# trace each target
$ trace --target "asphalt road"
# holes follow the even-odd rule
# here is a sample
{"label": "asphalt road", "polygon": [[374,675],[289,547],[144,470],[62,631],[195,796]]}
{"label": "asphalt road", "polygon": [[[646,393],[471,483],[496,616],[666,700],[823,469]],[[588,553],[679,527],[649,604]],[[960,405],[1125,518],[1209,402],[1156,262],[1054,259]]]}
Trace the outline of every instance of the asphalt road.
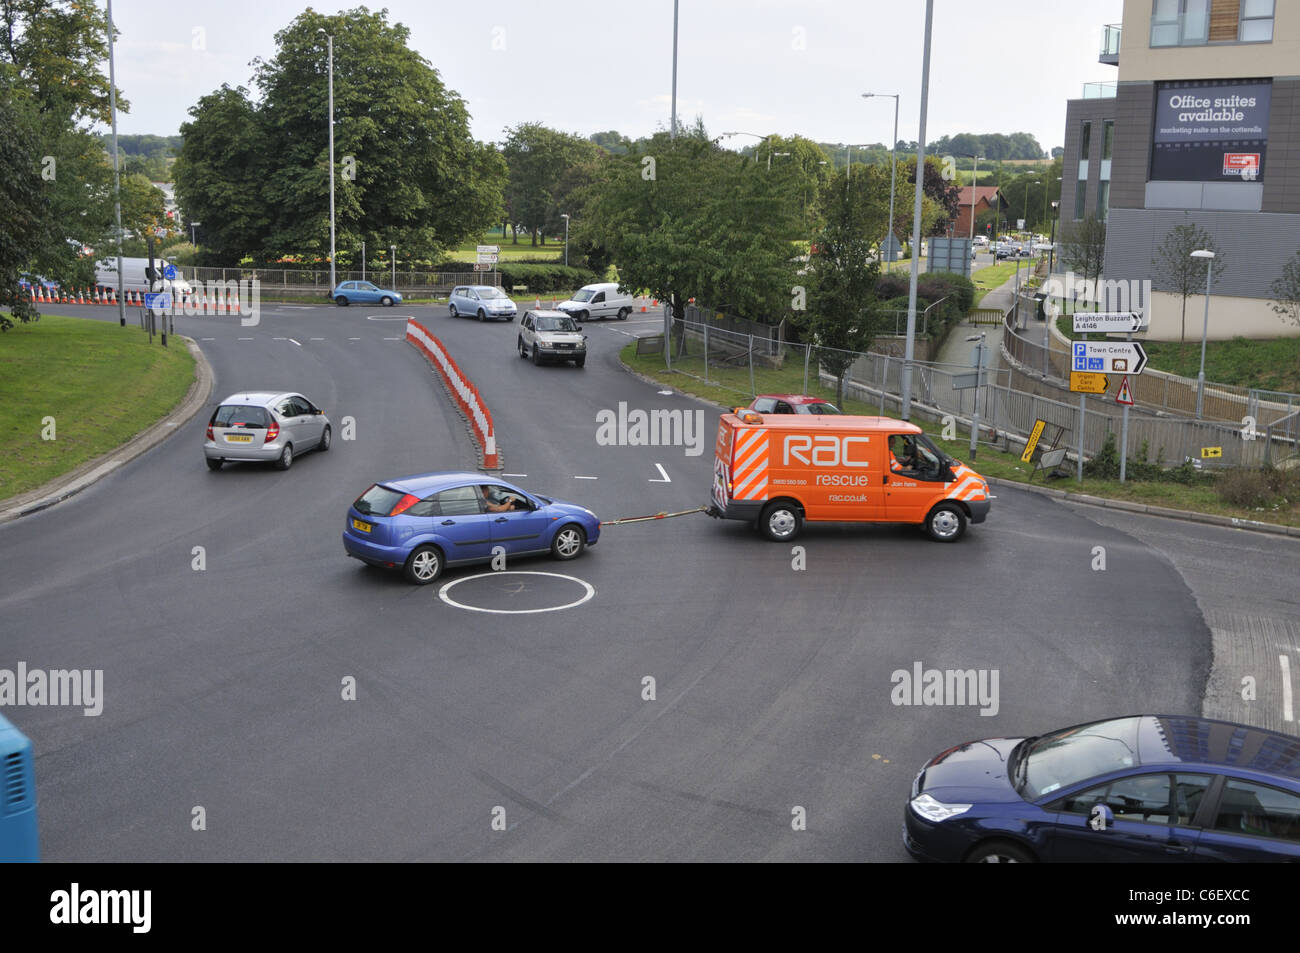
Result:
{"label": "asphalt road", "polygon": [[[807,570],[792,569],[793,550],[760,540],[748,526],[697,516],[606,528],[599,543],[578,561],[522,560],[495,574],[468,568],[421,589],[345,558],[339,539],[346,505],[373,481],[426,470],[473,468],[474,450],[427,364],[401,338],[404,314],[422,319],[481,388],[495,417],[505,471],[520,486],[592,507],[604,520],[691,508],[708,502],[716,411],[628,376],[616,358],[629,336],[658,329],[653,317],[591,325],[587,367],[535,367],[515,355],[516,325],[447,319],[443,310],[265,306],[258,327],[240,328],[237,317],[177,319],[177,330],[199,340],[217,375],[214,399],[254,386],[299,389],[325,408],[336,425],[332,451],[300,457],[288,473],[246,464],[208,473],[200,452],[206,413],[152,451],[66,503],[0,528],[7,569],[0,601],[0,667],[104,669],[104,713],[94,718],[68,708],[9,708],[6,713],[36,744],[42,849],[46,860],[901,860],[900,815],[913,774],[930,755],[972,737],[1023,734],[1138,710],[1199,711],[1211,667],[1211,632],[1184,576],[1161,548],[1097,517],[1025,492],[1001,490],[989,520],[953,547],[933,543],[911,527],[812,528],[801,539]],[[891,672],[923,668],[997,670],[997,714],[966,707],[893,705]],[[620,405],[702,413],[702,454],[677,446],[601,446],[595,416]],[[519,614],[581,600],[587,583],[595,595],[571,609]],[[342,417],[356,418],[356,440],[339,440]],[[447,595],[478,612],[442,602],[439,589],[461,579]],[[61,309],[115,321],[115,311]],[[356,701],[342,699],[346,678],[356,679]],[[807,830],[791,829],[795,810],[806,812]],[[203,547],[206,569],[194,570],[194,547]],[[196,808],[203,808],[206,830],[192,830]]]}

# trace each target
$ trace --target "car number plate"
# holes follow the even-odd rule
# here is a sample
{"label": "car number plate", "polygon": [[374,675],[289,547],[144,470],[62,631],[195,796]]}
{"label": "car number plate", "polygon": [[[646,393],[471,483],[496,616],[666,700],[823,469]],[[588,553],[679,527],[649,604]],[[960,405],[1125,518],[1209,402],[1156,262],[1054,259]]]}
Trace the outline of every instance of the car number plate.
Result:
{"label": "car number plate", "polygon": [[353,527],[358,530],[363,532],[370,533],[373,527],[372,524],[354,518],[351,521]]}
{"label": "car number plate", "polygon": [[236,443],[245,443],[252,442],[252,435],[248,434],[228,434],[224,435],[227,442]]}

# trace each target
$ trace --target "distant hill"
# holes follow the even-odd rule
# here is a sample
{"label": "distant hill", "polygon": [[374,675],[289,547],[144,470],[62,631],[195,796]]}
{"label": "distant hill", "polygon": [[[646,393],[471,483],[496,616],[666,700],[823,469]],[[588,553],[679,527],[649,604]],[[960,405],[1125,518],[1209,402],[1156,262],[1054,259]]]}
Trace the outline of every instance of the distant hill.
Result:
{"label": "distant hill", "polygon": [[[127,135],[118,134],[118,150],[123,158],[122,167],[127,174],[141,173],[154,182],[171,182],[171,166],[180,150],[183,140],[182,136],[161,136],[145,134]],[[112,143],[111,134],[106,133],[98,136],[106,153],[111,153]]]}

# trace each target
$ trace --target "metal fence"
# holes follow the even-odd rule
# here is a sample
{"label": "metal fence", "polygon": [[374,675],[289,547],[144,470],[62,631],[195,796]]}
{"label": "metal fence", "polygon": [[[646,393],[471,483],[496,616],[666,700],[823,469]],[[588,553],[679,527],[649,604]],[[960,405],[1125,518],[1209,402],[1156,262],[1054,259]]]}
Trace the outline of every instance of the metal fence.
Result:
{"label": "metal fence", "polygon": [[[187,281],[198,282],[259,279],[263,294],[291,296],[327,296],[331,289],[329,269],[292,269],[181,267]],[[477,272],[454,272],[403,270],[399,268],[395,274],[389,270],[367,270],[364,279],[382,287],[407,293],[446,295],[454,286],[467,284],[501,286],[501,275],[499,271]],[[336,270],[335,281],[363,280],[362,272],[358,270]]]}
{"label": "metal fence", "polygon": [[[687,321],[673,322],[666,360],[671,370],[727,390],[744,402],[761,393],[805,393],[830,400],[849,399],[865,404],[866,411],[895,416],[900,410],[904,359],[883,353],[859,353],[761,338]],[[1111,433],[1119,442],[1122,408],[1104,397],[1085,397],[1081,416],[1079,398],[1029,370],[1021,357],[1041,358],[1024,335],[1016,333],[1008,316],[1004,338],[1013,360],[985,369],[976,388],[974,366],[913,361],[912,396],[914,413],[938,419],[950,415],[968,425],[978,393],[981,432],[990,439],[1024,438],[1039,419],[1064,428],[1063,446],[1075,451],[1082,426],[1085,457],[1100,451]],[[1206,466],[1261,466],[1295,454],[1300,433],[1300,413],[1252,434],[1238,423],[1168,417],[1136,406],[1129,413],[1128,457],[1173,466],[1190,459],[1201,465],[1204,449],[1213,448],[1219,455],[1205,461]],[[837,375],[843,372],[843,394],[837,392]],[[1062,349],[1059,364],[1064,368],[1066,355]]]}

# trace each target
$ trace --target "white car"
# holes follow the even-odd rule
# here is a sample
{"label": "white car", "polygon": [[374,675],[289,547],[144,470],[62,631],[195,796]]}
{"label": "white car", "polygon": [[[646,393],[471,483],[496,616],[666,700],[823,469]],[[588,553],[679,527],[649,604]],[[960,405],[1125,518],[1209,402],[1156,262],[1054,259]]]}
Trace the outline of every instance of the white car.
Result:
{"label": "white car", "polygon": [[556,308],[580,322],[592,319],[614,317],[623,321],[634,311],[635,301],[631,296],[620,291],[618,283],[600,283],[585,286],[574,294],[573,298],[559,304]]}
{"label": "white car", "polygon": [[572,317],[556,310],[528,310],[521,321],[517,347],[520,358],[530,358],[535,365],[550,361],[563,362],[572,361],[578,369],[584,367],[587,353],[586,336],[582,334]]}

